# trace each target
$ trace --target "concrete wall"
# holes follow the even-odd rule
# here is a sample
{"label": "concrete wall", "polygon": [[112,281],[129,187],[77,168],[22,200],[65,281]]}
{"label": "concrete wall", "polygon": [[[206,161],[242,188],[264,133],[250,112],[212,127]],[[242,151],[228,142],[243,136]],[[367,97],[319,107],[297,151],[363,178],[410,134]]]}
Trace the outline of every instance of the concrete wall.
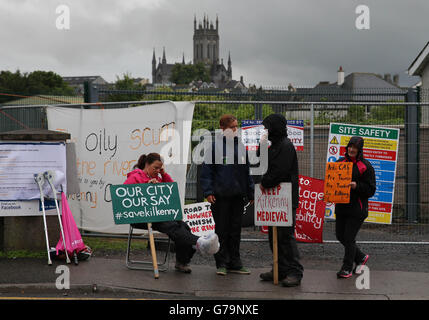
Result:
{"label": "concrete wall", "polygon": [[[37,251],[46,250],[46,244],[43,220],[42,216],[27,216],[25,217],[4,217],[0,218],[0,223],[1,227],[0,234],[0,250],[6,252],[12,250],[30,250]],[[47,222],[50,247],[55,247],[59,240],[60,236],[60,230],[58,218],[55,214],[55,216],[47,216]]]}

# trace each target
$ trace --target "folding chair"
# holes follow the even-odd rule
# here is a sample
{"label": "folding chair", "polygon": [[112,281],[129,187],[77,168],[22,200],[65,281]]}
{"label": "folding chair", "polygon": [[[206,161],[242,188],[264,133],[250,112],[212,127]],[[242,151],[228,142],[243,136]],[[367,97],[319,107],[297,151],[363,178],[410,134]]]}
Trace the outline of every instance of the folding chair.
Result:
{"label": "folding chair", "polygon": [[[129,269],[136,270],[144,270],[153,271],[153,265],[152,260],[148,261],[138,260],[130,260],[131,248],[131,244],[133,236],[133,231],[136,227],[136,229],[145,229],[143,228],[139,228],[134,226],[130,224],[127,247],[126,260],[126,265]],[[158,264],[158,270],[165,273],[169,268],[170,251],[171,245],[171,240],[172,239],[168,238],[167,249],[163,259],[162,263]],[[148,239],[149,242],[149,235],[141,237],[144,239]]]}

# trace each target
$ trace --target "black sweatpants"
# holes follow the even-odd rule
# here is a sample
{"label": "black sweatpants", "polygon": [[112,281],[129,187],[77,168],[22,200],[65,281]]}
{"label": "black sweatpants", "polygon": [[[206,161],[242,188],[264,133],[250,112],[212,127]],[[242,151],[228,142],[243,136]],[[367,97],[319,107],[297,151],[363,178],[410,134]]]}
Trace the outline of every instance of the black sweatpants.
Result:
{"label": "black sweatpants", "polygon": [[240,256],[241,228],[244,206],[244,198],[240,196],[224,197],[216,196],[216,202],[211,205],[212,214],[215,222],[215,231],[219,238],[220,248],[218,252],[214,255],[217,268],[239,269],[242,268],[242,262]]}
{"label": "black sweatpants", "polygon": [[344,253],[343,264],[342,269],[349,271],[353,271],[353,263],[359,264],[363,260],[365,256],[358,247],[355,240],[365,218],[352,216],[347,214],[336,214],[336,236],[338,240],[344,247],[345,252]]}
{"label": "black sweatpants", "polygon": [[[184,264],[188,264],[191,260],[196,250],[192,247],[196,244],[199,237],[191,233],[189,226],[185,222],[181,221],[166,221],[164,222],[158,222],[152,223],[153,230],[163,233],[167,234],[170,239],[175,242],[176,261]],[[147,223],[139,223],[137,224],[133,224],[133,227],[143,229],[147,229]]]}
{"label": "black sweatpants", "polygon": [[[299,260],[300,257],[296,241],[294,234],[295,226],[296,209],[294,209],[293,214],[293,226],[289,227],[277,227],[278,256],[278,265],[279,279],[283,279],[287,276],[292,276],[296,277],[300,279],[303,277],[303,273],[304,269]],[[269,240],[271,252],[273,249],[273,228],[269,226]]]}

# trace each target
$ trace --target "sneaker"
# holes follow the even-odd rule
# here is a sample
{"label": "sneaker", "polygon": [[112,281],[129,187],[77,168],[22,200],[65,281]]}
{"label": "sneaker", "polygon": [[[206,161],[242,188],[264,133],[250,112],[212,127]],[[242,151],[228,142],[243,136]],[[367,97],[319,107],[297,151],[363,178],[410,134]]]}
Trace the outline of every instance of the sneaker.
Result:
{"label": "sneaker", "polygon": [[249,275],[251,273],[250,270],[249,270],[244,267],[242,267],[238,269],[228,269],[228,272],[231,273],[241,274],[245,275]]}
{"label": "sneaker", "polygon": [[205,235],[198,238],[196,246],[197,251],[204,255],[212,255],[218,252],[220,246],[218,237],[216,233],[210,233],[212,234]]}
{"label": "sneaker", "polygon": [[192,271],[188,264],[183,264],[179,262],[176,262],[175,267],[176,271],[178,271],[184,273],[191,273]]}
{"label": "sneaker", "polygon": [[[273,272],[272,270],[267,272],[259,274],[261,280],[264,281],[273,281],[274,279]],[[282,280],[287,277],[280,274],[279,275],[279,281],[283,281]]]}
{"label": "sneaker", "polygon": [[344,269],[342,269],[338,272],[337,273],[337,278],[348,278],[352,277],[352,272]]}
{"label": "sneaker", "polygon": [[300,286],[301,282],[301,278],[294,276],[287,276],[286,278],[282,280],[281,285],[285,287],[291,287]]}
{"label": "sneaker", "polygon": [[217,275],[221,275],[223,276],[227,275],[227,269],[225,267],[221,267],[217,269],[216,273]]}
{"label": "sneaker", "polygon": [[363,266],[366,265],[366,264],[369,259],[369,255],[365,255],[365,256],[362,261],[358,264],[356,266],[353,271],[353,273],[361,274],[363,269]]}
{"label": "sneaker", "polygon": [[260,279],[263,281],[273,281],[273,271],[267,271],[269,272],[261,273],[260,275]]}

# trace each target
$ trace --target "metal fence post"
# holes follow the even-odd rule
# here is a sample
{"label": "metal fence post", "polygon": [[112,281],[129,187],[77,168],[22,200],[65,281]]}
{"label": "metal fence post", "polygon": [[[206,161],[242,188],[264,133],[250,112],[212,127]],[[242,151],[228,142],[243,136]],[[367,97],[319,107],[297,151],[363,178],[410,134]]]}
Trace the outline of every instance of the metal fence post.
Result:
{"label": "metal fence post", "polygon": [[314,177],[314,104],[311,104],[310,109],[310,176],[313,177]]}
{"label": "metal fence post", "polygon": [[255,120],[263,120],[262,117],[263,117],[262,112],[262,104],[255,104]]}
{"label": "metal fence post", "polygon": [[406,106],[405,119],[405,132],[406,154],[406,213],[408,222],[413,223],[418,222],[419,205],[420,201],[419,170],[419,115],[417,93],[415,89],[410,88],[407,93],[407,102],[416,102],[416,104]]}
{"label": "metal fence post", "polygon": [[199,202],[203,202],[204,200],[204,196],[200,181],[202,166],[203,165],[199,164],[197,166],[197,171],[196,188],[196,201]]}
{"label": "metal fence post", "polygon": [[[90,82],[86,81],[84,83],[84,102],[87,103],[95,103],[99,101],[99,94],[98,87],[91,84]],[[89,109],[94,108],[94,106],[88,106]]]}

